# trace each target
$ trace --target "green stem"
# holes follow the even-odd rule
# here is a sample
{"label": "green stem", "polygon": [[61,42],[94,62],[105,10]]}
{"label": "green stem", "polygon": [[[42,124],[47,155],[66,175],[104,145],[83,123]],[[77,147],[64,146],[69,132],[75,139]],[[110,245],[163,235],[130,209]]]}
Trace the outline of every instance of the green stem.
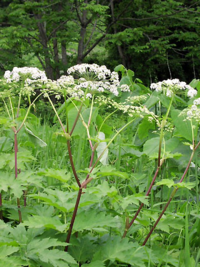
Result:
{"label": "green stem", "polygon": [[173,96],[172,96],[170,101],[169,108],[168,106],[167,112],[165,116],[165,117],[161,123],[161,128],[160,137],[159,144],[158,159],[158,166],[160,166],[161,156],[162,143],[164,135],[163,132],[164,134],[164,128],[166,124],[172,104],[173,100]]}
{"label": "green stem", "polygon": [[44,93],[40,93],[42,94],[39,94],[29,106],[27,110],[26,114],[21,124],[17,130],[17,133],[20,131],[24,124],[27,118],[31,108],[39,97]]}

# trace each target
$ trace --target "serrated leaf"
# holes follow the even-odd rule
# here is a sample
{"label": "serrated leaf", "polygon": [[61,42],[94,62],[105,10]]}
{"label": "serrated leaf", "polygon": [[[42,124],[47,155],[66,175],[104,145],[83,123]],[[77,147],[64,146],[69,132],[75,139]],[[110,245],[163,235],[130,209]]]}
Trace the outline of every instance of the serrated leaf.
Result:
{"label": "serrated leaf", "polygon": [[44,227],[48,229],[55,229],[59,231],[60,232],[62,232],[66,230],[66,225],[61,223],[59,219],[54,217],[51,217],[34,215],[30,217],[29,216],[28,220],[25,220],[22,225],[29,226],[27,227],[34,228],[40,228]]}
{"label": "serrated leaf", "polygon": [[75,264],[76,264],[76,262],[69,253],[65,252],[66,251],[61,251],[57,249],[52,249],[54,250],[44,250],[41,254],[40,252],[38,256],[41,261],[49,263],[56,267],[67,267],[70,266],[66,263]]}
{"label": "serrated leaf", "polygon": [[18,251],[19,249],[19,247],[16,247],[4,245],[0,247],[0,259],[3,259],[12,254]]}
{"label": "serrated leaf", "polygon": [[69,173],[66,174],[67,170],[63,169],[58,169],[60,170],[49,168],[48,169],[39,171],[38,174],[40,175],[44,175],[44,176],[53,178],[59,180],[63,182],[67,182],[71,177],[71,174]]}
{"label": "serrated leaf", "polygon": [[100,260],[104,262],[108,260],[112,261],[113,262],[118,261],[126,263],[131,264],[131,266],[145,267],[144,261],[148,258],[147,257],[143,247],[140,247],[137,243],[129,242],[127,238],[121,239],[121,237],[117,237],[116,235],[113,239],[111,238],[106,241],[106,243],[102,244],[98,249],[93,258],[93,260]]}
{"label": "serrated leaf", "polygon": [[96,210],[87,210],[89,211],[84,211],[78,214],[74,224],[74,230],[76,231],[89,230],[93,230],[94,228],[106,226],[104,227],[116,227],[116,219],[110,216],[111,215],[106,215],[105,213],[101,212],[98,213]]}
{"label": "serrated leaf", "polygon": [[175,187],[180,188],[186,188],[190,190],[196,186],[196,183],[194,182],[183,182],[175,184]]}
{"label": "serrated leaf", "polygon": [[158,186],[161,185],[165,185],[169,188],[170,188],[175,185],[174,181],[169,179],[163,179],[155,184]]}

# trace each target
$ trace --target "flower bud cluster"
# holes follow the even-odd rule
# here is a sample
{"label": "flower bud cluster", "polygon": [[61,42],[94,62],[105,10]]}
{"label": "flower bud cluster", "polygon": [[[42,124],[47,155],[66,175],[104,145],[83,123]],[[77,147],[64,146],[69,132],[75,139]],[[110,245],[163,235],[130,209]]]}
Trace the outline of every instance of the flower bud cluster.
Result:
{"label": "flower bud cluster", "polygon": [[187,97],[192,98],[197,95],[197,91],[189,85],[188,85],[184,82],[180,82],[179,79],[167,79],[169,80],[164,80],[161,82],[156,83],[152,83],[150,86],[151,90],[155,90],[157,92],[161,92],[167,96],[170,97],[172,97],[172,95],[180,92],[186,90],[187,94],[186,92]]}

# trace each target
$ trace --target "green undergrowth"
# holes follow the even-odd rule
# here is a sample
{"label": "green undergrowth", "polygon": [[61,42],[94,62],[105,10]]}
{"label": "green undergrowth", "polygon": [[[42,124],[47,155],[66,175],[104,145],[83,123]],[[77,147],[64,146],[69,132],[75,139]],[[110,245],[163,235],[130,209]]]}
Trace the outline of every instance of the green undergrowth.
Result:
{"label": "green undergrowth", "polygon": [[[133,107],[142,108],[139,113],[127,112],[126,107],[116,106],[124,101],[119,96],[111,108],[95,103],[94,98],[81,100],[64,98],[60,104],[56,106],[49,97],[49,106],[45,103],[39,102],[40,115],[36,112],[37,105],[28,107],[16,105],[10,96],[2,97],[2,103],[7,109],[1,110],[0,123],[0,266],[59,267],[74,267],[78,266],[99,267],[129,266],[144,267],[199,267],[200,263],[199,166],[199,132],[197,120],[187,120],[184,111],[191,107],[191,100],[178,97],[174,99],[158,92],[148,93],[142,103],[135,103]],[[136,88],[137,95],[133,89],[126,97],[142,95],[142,91]],[[125,72],[122,83],[134,74]],[[51,107],[51,112],[46,114]]]}

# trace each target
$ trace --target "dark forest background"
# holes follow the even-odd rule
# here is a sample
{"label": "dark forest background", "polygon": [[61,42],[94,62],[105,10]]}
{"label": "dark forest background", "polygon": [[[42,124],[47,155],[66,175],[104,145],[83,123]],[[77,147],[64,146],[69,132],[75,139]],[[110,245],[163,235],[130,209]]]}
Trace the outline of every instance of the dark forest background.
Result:
{"label": "dark forest background", "polygon": [[169,78],[177,78],[189,82],[194,78],[200,77],[200,1],[186,0],[179,1],[169,0],[98,0],[60,0],[56,1],[50,0],[38,1],[24,0],[1,0],[0,5],[0,72],[2,76],[5,70],[10,70],[14,67],[35,66],[45,70],[48,78],[55,79],[66,73],[67,68],[78,63],[94,63],[106,66],[113,70],[116,65],[122,64],[127,68],[134,70],[138,78],[148,85],[152,82]]}

